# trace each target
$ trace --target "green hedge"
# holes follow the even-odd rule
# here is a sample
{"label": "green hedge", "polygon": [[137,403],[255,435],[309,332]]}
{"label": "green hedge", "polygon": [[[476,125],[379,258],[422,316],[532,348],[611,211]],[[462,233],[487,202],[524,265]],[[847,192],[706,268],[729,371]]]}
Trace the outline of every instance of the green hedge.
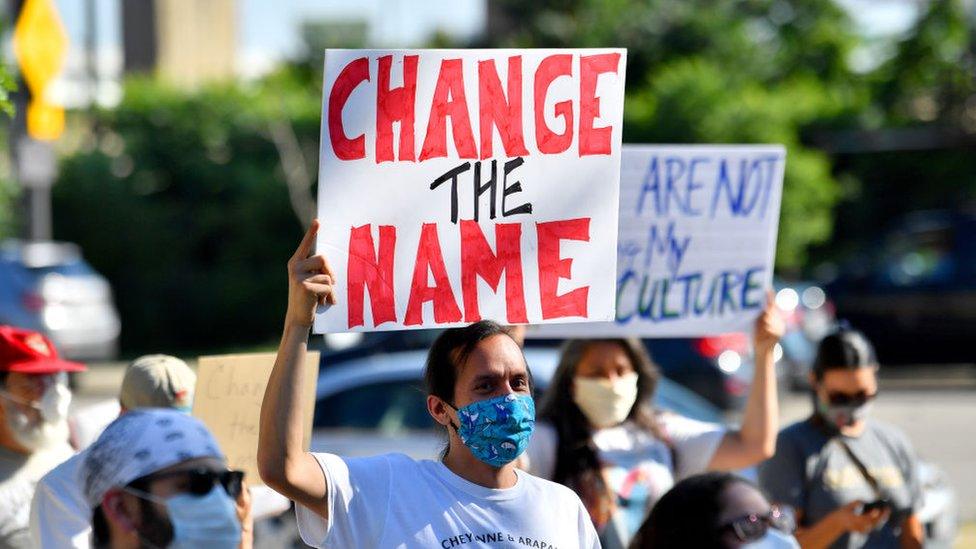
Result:
{"label": "green hedge", "polygon": [[275,116],[288,118],[300,139],[313,153],[318,135],[318,96],[313,92],[223,86],[188,94],[146,81],[129,82],[123,102],[116,109],[94,113],[92,137],[81,149],[63,159],[54,192],[55,238],[80,243],[88,261],[111,281],[123,321],[122,346],[127,351],[198,349],[254,345],[272,340],[279,328],[286,300],[285,262],[303,230],[290,206],[277,151],[267,135],[267,122]]}

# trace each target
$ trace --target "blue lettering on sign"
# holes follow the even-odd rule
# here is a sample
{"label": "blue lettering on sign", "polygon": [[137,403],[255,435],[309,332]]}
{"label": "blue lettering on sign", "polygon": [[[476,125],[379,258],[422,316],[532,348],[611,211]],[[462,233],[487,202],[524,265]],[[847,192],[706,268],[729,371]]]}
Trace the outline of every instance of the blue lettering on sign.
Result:
{"label": "blue lettering on sign", "polygon": [[694,318],[717,318],[761,309],[765,301],[764,285],[769,276],[768,267],[756,264],[745,268],[728,266],[685,272],[681,269],[692,247],[694,233],[682,234],[681,219],[703,216],[744,219],[751,223],[765,219],[777,184],[782,154],[769,153],[732,158],[720,156],[659,154],[651,157],[646,165],[635,206],[637,215],[650,218],[644,236],[632,233],[618,242],[619,276],[616,297],[616,321],[622,325],[635,321],[666,322]]}
{"label": "blue lettering on sign", "polygon": [[675,214],[692,217],[701,215],[701,211],[693,206],[696,191],[703,189],[705,185],[694,177],[699,164],[707,162],[707,158],[695,158],[689,164],[684,158],[665,156],[660,162],[658,157],[652,157],[645,174],[636,206],[637,215],[643,215],[649,196],[653,203],[654,214],[659,217],[672,215],[672,206]]}
{"label": "blue lettering on sign", "polygon": [[675,228],[676,222],[672,221],[668,225],[666,231],[659,231],[658,225],[652,225],[649,229],[644,265],[644,269],[649,269],[655,254],[665,256],[668,270],[675,276],[687,251],[691,242],[691,236],[680,239],[675,235]]}
{"label": "blue lettering on sign", "polygon": [[709,216],[713,219],[720,208],[728,210],[731,215],[738,217],[748,217],[756,213],[760,219],[765,217],[776,174],[775,165],[781,158],[772,154],[749,159],[741,159],[738,163],[738,171],[734,170],[727,159],[719,160],[718,173]]}
{"label": "blue lettering on sign", "polygon": [[745,270],[727,269],[716,272],[707,280],[702,272],[687,273],[676,277],[651,278],[648,274],[640,274],[631,269],[625,270],[617,282],[616,309],[616,323],[627,324],[637,317],[654,322],[665,322],[679,319],[722,316],[732,312],[758,310],[763,306],[763,295],[762,281],[766,268],[762,266],[753,266]]}

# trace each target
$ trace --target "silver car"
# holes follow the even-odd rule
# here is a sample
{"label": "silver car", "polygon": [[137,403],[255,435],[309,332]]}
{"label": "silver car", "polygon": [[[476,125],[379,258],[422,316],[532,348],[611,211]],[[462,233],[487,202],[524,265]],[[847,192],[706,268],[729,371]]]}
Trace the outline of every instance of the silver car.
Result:
{"label": "silver car", "polygon": [[106,279],[96,272],[84,261],[77,245],[63,242],[26,242],[7,239],[0,246],[0,323],[43,332],[51,338],[60,353],[66,357],[79,360],[103,360],[116,358],[121,324],[118,313],[113,303],[111,288]]}

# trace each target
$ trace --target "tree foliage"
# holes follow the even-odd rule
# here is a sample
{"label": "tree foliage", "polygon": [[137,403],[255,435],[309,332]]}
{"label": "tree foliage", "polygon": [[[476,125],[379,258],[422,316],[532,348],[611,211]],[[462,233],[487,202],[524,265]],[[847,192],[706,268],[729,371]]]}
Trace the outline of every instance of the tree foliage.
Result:
{"label": "tree foliage", "polygon": [[285,300],[285,262],[302,229],[290,207],[278,154],[267,136],[269,119],[285,117],[314,152],[318,129],[318,101],[312,94],[295,92],[284,77],[269,87],[218,86],[187,94],[150,81],[129,81],[123,102],[115,109],[98,111],[94,116],[93,134],[86,148],[64,158],[54,191],[55,237],[80,243],[89,261],[112,282],[123,319],[123,346],[130,349],[200,348],[261,342],[276,330]]}
{"label": "tree foliage", "polygon": [[570,2],[499,2],[493,15],[499,27],[486,35],[487,45],[542,47],[626,46],[628,55],[624,142],[649,143],[781,143],[788,148],[785,183],[776,266],[793,270],[803,265],[808,248],[831,237],[832,209],[841,196],[839,181],[832,175],[830,157],[803,143],[804,129],[851,118],[866,98],[863,81],[849,69],[847,60],[859,40],[846,13],[832,1],[745,0],[725,2],[705,0],[578,0]]}

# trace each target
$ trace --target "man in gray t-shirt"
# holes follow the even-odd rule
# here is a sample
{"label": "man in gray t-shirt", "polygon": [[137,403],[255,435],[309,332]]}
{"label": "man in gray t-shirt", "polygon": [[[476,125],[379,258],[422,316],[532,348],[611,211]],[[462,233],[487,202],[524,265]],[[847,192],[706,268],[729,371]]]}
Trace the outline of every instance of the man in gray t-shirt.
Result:
{"label": "man in gray t-shirt", "polygon": [[841,439],[877,482],[884,498],[891,503],[891,515],[865,534],[852,529],[841,535],[831,546],[835,548],[850,548],[869,547],[875,548],[900,547],[901,529],[906,519],[914,514],[921,502],[914,453],[906,437],[894,427],[871,420],[866,421],[863,432],[856,438],[839,434],[832,436],[812,418],[792,425],[779,433],[775,456],[760,467],[760,483],[774,502],[792,507],[798,512],[800,529],[817,524],[842,507],[856,501],[869,502],[878,499],[878,495],[841,444]]}

